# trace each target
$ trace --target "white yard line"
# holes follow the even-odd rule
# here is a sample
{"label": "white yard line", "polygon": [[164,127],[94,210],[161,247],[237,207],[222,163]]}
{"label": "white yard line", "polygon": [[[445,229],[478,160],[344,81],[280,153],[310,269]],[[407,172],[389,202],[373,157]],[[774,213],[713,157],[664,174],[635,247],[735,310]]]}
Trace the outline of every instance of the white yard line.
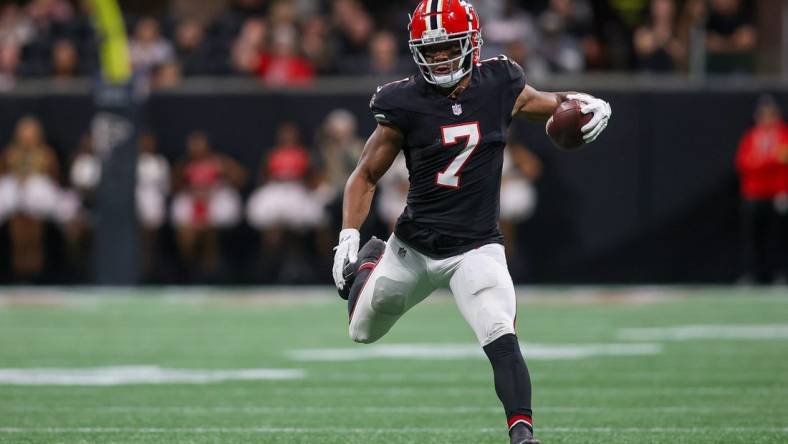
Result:
{"label": "white yard line", "polygon": [[[484,358],[483,350],[476,344],[458,344],[454,343],[438,344],[414,343],[403,343],[399,344],[386,344],[361,347],[309,349],[292,351],[288,355],[293,359],[299,361],[355,361],[373,359],[395,359],[440,360],[469,359]],[[520,345],[526,358],[530,360],[556,360],[577,359],[607,356],[632,356],[653,355],[661,353],[662,345],[653,343],[631,344],[550,344],[524,343]]]}
{"label": "white yard line", "polygon": [[[328,411],[339,411],[357,414],[471,414],[484,413],[497,414],[501,413],[501,406],[433,406],[413,405],[391,406],[222,406],[197,407],[193,406],[50,406],[15,405],[17,406],[0,406],[0,412],[43,413],[60,412],[91,412],[112,414],[123,413],[148,413],[152,414],[167,413],[194,415],[223,413],[232,414],[278,414],[289,415],[295,413],[324,413]],[[740,413],[761,411],[762,407],[713,406],[703,407],[677,406],[632,407],[535,406],[534,409],[539,412],[574,413],[596,414],[608,412],[621,412],[695,414]]]}
{"label": "white yard line", "polygon": [[623,328],[618,330],[618,338],[623,340],[642,341],[684,341],[704,339],[718,340],[781,340],[788,339],[788,324],[755,324],[753,325],[682,325],[667,327],[645,328]]}
{"label": "white yard line", "polygon": [[0,369],[0,385],[53,385],[76,386],[105,386],[139,384],[201,384],[242,380],[282,380],[303,379],[306,373],[300,369],[267,369],[263,368],[245,369],[171,369],[154,366],[113,366],[109,367],[75,368],[18,368]]}
{"label": "white yard line", "polygon": [[[160,434],[184,433],[247,434],[306,433],[331,433],[344,434],[351,433],[355,434],[368,433],[415,434],[419,433],[436,434],[481,433],[502,433],[501,428],[365,428],[319,427],[311,428],[263,427],[238,427],[234,428],[216,427],[174,428],[149,427],[145,428],[123,427],[0,427],[0,433],[12,434],[17,433],[68,433],[91,434],[114,433]],[[545,427],[538,428],[538,432],[551,433],[600,433],[604,434],[617,433],[681,433],[685,434],[710,433],[748,433],[752,432],[769,433],[788,433],[788,427],[648,427],[644,428],[630,427],[623,428],[603,427]]]}

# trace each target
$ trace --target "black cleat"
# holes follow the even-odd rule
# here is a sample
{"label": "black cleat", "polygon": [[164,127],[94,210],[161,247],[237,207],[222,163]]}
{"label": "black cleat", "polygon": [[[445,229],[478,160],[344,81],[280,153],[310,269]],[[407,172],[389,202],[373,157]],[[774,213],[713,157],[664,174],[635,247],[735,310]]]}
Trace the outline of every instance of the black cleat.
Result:
{"label": "black cleat", "polygon": [[510,438],[511,439],[510,444],[541,444],[539,440],[535,439],[531,430],[524,423],[518,423],[520,424],[515,424],[509,432]]}
{"label": "black cleat", "polygon": [[358,260],[354,263],[346,262],[343,268],[343,275],[345,282],[344,288],[338,291],[339,295],[343,300],[348,300],[352,288],[357,274],[358,269],[366,264],[375,264],[381,258],[386,246],[385,242],[373,236],[362,246],[358,253]]}

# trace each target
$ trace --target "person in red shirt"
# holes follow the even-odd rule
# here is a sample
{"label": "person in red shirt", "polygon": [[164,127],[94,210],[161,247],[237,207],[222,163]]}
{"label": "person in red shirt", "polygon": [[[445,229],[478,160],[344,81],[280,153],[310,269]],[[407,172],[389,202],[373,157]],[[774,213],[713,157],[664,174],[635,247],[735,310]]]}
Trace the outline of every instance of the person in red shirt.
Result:
{"label": "person in red shirt", "polygon": [[293,122],[283,122],[277,130],[276,144],[263,159],[258,177],[260,185],[253,193],[247,202],[247,219],[250,225],[260,231],[262,252],[261,259],[262,279],[272,279],[278,282],[297,282],[307,279],[310,273],[303,250],[310,248],[310,234],[323,228],[327,221],[324,205],[315,190],[315,174],[312,156],[308,148],[300,142],[299,128]]}
{"label": "person in red shirt", "polygon": [[218,265],[220,244],[217,231],[235,226],[239,221],[241,214],[241,201],[238,191],[246,181],[247,171],[236,161],[230,157],[214,151],[206,135],[198,130],[187,135],[186,157],[177,167],[174,172],[175,195],[172,204],[172,218],[176,231],[176,237],[179,253],[189,273],[213,273]]}
{"label": "person in red shirt", "polygon": [[745,280],[754,280],[759,283],[768,283],[773,279],[777,261],[782,261],[785,268],[785,258],[788,254],[788,229],[785,221],[788,217],[788,125],[783,121],[777,101],[773,96],[765,95],[760,98],[755,113],[756,125],[745,133],[740,142],[736,158],[736,168],[739,174],[742,198]]}
{"label": "person in red shirt", "polygon": [[301,86],[309,84],[315,77],[314,70],[310,62],[299,54],[297,45],[298,41],[295,29],[284,27],[276,31],[273,36],[273,44],[270,52],[264,52],[259,55],[257,74],[267,85],[282,86]]}

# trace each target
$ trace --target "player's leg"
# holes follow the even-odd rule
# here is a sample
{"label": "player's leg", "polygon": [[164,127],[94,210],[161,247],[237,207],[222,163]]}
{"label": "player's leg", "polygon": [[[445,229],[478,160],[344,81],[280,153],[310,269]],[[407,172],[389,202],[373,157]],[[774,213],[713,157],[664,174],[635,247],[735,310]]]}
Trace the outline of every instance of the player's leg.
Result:
{"label": "player's leg", "polygon": [[510,432],[512,443],[536,443],[532,436],[531,384],[529,372],[521,352],[515,330],[516,304],[514,288],[508,271],[503,246],[496,244],[490,244],[464,254],[450,281],[450,287],[461,312],[474,331],[492,366],[494,374],[495,390],[504,407]]}
{"label": "player's leg", "polygon": [[424,268],[424,258],[411,250],[406,250],[393,234],[386,244],[382,256],[376,261],[372,258],[365,258],[364,246],[359,252],[358,266],[348,299],[350,323],[349,332],[352,339],[356,342],[367,343],[375,342],[387,333],[390,329],[403,314],[430,294],[434,289],[427,280]]}

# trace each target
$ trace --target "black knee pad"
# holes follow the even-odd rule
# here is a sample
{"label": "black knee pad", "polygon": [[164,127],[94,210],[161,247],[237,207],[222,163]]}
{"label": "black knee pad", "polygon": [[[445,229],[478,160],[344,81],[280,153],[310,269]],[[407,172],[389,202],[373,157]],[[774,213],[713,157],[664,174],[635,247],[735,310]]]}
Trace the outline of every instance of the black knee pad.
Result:
{"label": "black knee pad", "polygon": [[505,334],[484,347],[483,349],[490,360],[493,361],[508,359],[512,357],[521,358],[522,356],[517,336],[513,334]]}

